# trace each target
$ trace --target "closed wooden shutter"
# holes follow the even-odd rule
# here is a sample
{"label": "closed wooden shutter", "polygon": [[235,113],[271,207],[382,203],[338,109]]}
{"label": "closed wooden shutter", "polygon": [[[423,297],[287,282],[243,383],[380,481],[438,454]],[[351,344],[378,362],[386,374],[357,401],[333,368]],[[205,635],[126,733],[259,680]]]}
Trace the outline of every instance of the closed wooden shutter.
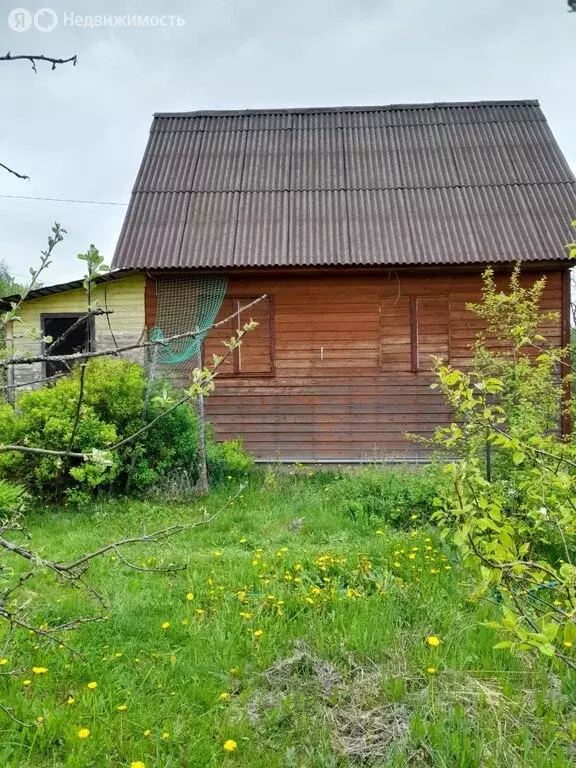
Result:
{"label": "closed wooden shutter", "polygon": [[380,306],[380,369],[382,373],[429,371],[433,368],[433,357],[441,357],[448,362],[450,357],[449,306],[449,296],[423,296],[398,295],[394,296],[382,296]]}
{"label": "closed wooden shutter", "polygon": [[434,364],[433,357],[441,357],[447,362],[450,357],[449,322],[449,300],[447,296],[416,297],[416,324],[417,330],[416,337],[417,345],[415,370],[431,370]]}
{"label": "closed wooden shutter", "polygon": [[204,357],[206,365],[212,365],[213,355],[224,355],[228,349],[224,344],[248,323],[252,320],[259,324],[255,328],[245,335],[239,348],[233,351],[219,369],[219,376],[271,376],[274,372],[274,347],[273,300],[270,296],[245,310],[244,308],[253,303],[257,297],[251,298],[225,298],[216,320],[216,324],[233,315],[235,316],[223,325],[210,331],[204,345]]}
{"label": "closed wooden shutter", "polygon": [[409,296],[382,296],[380,308],[380,370],[385,373],[390,372],[403,372],[411,370],[411,302]]}

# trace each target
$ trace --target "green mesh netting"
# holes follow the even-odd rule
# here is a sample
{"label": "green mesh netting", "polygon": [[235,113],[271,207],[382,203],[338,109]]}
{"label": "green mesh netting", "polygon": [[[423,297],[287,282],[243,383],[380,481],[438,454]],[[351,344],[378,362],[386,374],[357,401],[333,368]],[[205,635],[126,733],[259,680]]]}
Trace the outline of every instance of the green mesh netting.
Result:
{"label": "green mesh netting", "polygon": [[152,329],[150,337],[152,341],[161,341],[172,336],[193,331],[199,331],[197,336],[160,343],[157,348],[157,360],[159,364],[177,366],[199,360],[202,346],[208,329],[212,326],[223,302],[227,287],[227,277],[221,276],[192,277],[188,276],[163,276],[158,279],[157,288],[157,325]]}

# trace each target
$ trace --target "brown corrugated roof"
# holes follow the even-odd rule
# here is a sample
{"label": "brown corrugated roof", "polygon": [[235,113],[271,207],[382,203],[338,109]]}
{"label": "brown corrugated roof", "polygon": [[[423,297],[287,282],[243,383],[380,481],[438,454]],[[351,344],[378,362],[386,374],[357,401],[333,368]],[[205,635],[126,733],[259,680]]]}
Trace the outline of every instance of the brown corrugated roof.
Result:
{"label": "brown corrugated roof", "polygon": [[576,181],[536,101],[467,103],[175,113],[156,114],[113,262],[114,268],[219,268],[248,266],[391,265],[493,263],[523,260],[564,260],[564,244],[571,239],[570,222],[576,215]]}

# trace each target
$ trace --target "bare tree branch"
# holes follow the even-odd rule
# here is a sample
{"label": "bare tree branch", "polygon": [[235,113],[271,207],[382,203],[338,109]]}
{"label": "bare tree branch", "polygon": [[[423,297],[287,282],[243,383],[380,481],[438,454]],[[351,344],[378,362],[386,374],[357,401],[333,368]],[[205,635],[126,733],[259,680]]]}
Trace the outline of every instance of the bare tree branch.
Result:
{"label": "bare tree branch", "polygon": [[[55,70],[57,66],[72,63],[75,67],[77,64],[77,54],[66,59],[49,57],[42,55],[17,55],[13,56],[10,51],[8,53],[0,57],[0,62],[7,62],[21,60],[26,60],[31,63],[33,71],[37,74],[36,62],[45,62],[51,64],[51,69]],[[30,180],[29,176],[16,171],[1,162],[0,167],[20,179],[25,180]]]}
{"label": "bare tree branch", "polygon": [[26,55],[28,54],[12,55],[10,51],[6,55],[0,56],[0,62],[5,61],[9,61],[26,60],[31,62],[33,71],[37,73],[36,62],[43,62],[51,64],[51,71],[55,70],[57,66],[72,63],[75,67],[77,64],[77,55],[74,55],[68,58],[55,58],[42,55]]}
{"label": "bare tree branch", "polygon": [[111,357],[119,355],[125,352],[165,345],[173,341],[189,338],[195,338],[228,323],[260,302],[268,297],[264,294],[217,323],[203,329],[177,334],[157,340],[135,343],[114,349],[91,352],[81,352],[64,355],[49,356],[45,355],[31,356],[23,356],[4,360],[0,360],[0,367],[7,367],[15,365],[23,365],[41,362],[77,362],[83,360],[107,356]]}
{"label": "bare tree branch", "polygon": [[56,347],[60,345],[64,340],[84,323],[93,317],[112,314],[112,310],[107,310],[100,308],[94,308],[81,317],[80,317],[58,337],[47,346],[44,352],[47,356]]}
{"label": "bare tree branch", "polygon": [[12,174],[18,178],[24,180],[29,180],[30,178],[28,175],[22,174],[14,170],[6,165],[2,163],[0,163],[0,167],[4,169],[11,174]]}
{"label": "bare tree branch", "polygon": [[[18,615],[15,609],[7,607],[8,601],[14,600],[14,595],[29,579],[45,570],[53,572],[66,582],[76,586],[81,585],[105,607],[104,599],[85,581],[84,576],[92,561],[110,552],[115,552],[124,565],[137,571],[162,572],[168,573],[187,569],[186,565],[175,565],[164,568],[142,568],[132,563],[120,553],[120,548],[140,543],[158,543],[180,533],[208,525],[218,518],[242,493],[245,486],[240,484],[238,491],[232,496],[212,515],[208,515],[205,508],[201,518],[192,522],[175,524],[150,533],[127,538],[107,544],[96,550],[83,555],[72,562],[64,563],[48,560],[29,548],[20,546],[5,538],[4,532],[22,530],[16,516],[0,525],[0,548],[35,565],[34,569],[21,575],[14,584],[8,585],[0,594],[0,619],[5,619],[9,625],[7,644],[12,637],[15,628],[23,629],[56,644],[61,646],[83,659],[81,653],[63,641],[59,634],[64,631],[72,631],[85,624],[104,620],[105,616],[79,617],[58,625],[50,627],[33,625]],[[2,653],[6,653],[6,644]]]}

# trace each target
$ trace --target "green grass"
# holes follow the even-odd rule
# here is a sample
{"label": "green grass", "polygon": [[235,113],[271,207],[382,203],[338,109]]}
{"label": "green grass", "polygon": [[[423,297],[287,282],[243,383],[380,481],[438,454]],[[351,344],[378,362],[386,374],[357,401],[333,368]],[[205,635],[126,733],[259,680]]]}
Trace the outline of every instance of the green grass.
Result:
{"label": "green grass", "polygon": [[[552,671],[542,660],[514,658],[493,648],[497,638],[482,624],[492,609],[469,602],[460,569],[436,538],[433,529],[399,533],[370,520],[351,520],[333,501],[332,479],[282,476],[266,483],[256,474],[242,496],[215,523],[156,545],[137,545],[122,552],[135,563],[157,567],[184,563],[188,570],[170,574],[136,572],[111,555],[93,563],[89,579],[110,605],[106,622],[81,627],[66,639],[86,657],[85,662],[25,634],[18,635],[10,649],[0,675],[0,702],[28,727],[21,727],[0,711],[0,766],[19,768],[128,766],[139,760],[148,768],[185,768],[189,766],[293,766],[299,768],[329,766],[540,766],[548,768],[573,765],[576,680],[565,670]],[[27,523],[33,546],[52,558],[65,560],[117,538],[196,518],[200,505],[179,506],[115,501],[81,512],[31,514]],[[28,587],[28,614],[36,621],[57,622],[98,611],[87,595],[45,579]],[[214,492],[205,504],[212,512],[234,491],[232,486]],[[436,650],[425,643],[430,634],[442,639]],[[237,751],[227,754],[222,744],[234,739]],[[34,675],[31,667],[47,667],[47,674]],[[289,525],[295,518],[305,518],[296,531]],[[82,727],[91,731],[87,739],[77,737]]]}

